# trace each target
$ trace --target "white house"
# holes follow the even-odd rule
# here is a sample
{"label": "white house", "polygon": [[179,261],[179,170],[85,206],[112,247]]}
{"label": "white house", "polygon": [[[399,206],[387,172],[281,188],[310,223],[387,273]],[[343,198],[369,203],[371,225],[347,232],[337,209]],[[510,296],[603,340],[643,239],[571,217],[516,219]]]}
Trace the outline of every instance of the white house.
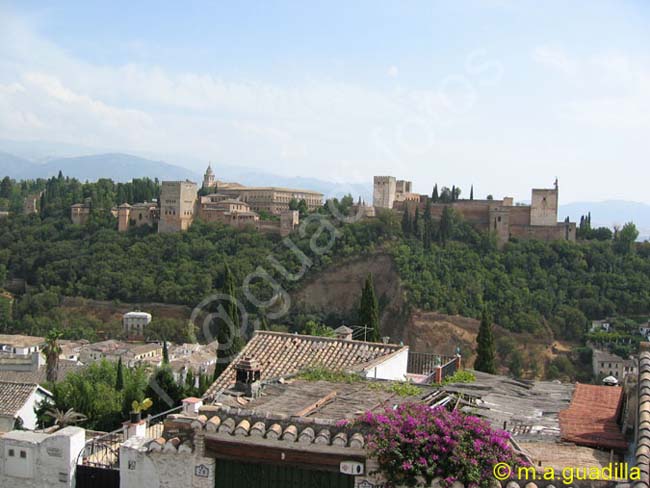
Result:
{"label": "white house", "polygon": [[607,320],[596,320],[592,321],[592,326],[591,324],[590,332],[610,332],[612,328],[611,325],[610,321],[606,319]]}
{"label": "white house", "polygon": [[28,383],[6,382],[0,382],[0,433],[7,432],[19,427],[29,430],[34,430],[37,425],[37,419],[34,410],[43,402],[52,398],[52,394],[48,391],[36,384]]}
{"label": "white house", "polygon": [[40,351],[42,347],[45,343],[45,339],[42,337],[28,336],[24,335],[0,334],[0,353],[4,353],[22,356],[29,356]]}
{"label": "white house", "polygon": [[639,326],[639,333],[646,338],[646,341],[650,336],[650,321],[647,322]]}
{"label": "white house", "polygon": [[85,430],[77,427],[67,427],[52,434],[30,432],[26,431],[13,431],[0,436],[0,487],[39,488],[68,487],[74,486],[74,482],[77,459],[85,444]]}

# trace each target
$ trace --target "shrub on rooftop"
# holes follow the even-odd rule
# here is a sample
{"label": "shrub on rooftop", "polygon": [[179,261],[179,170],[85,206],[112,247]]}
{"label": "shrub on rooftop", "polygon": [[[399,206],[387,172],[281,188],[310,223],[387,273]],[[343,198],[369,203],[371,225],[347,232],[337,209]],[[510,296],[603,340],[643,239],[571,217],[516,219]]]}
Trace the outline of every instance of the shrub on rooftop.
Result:
{"label": "shrub on rooftop", "polygon": [[424,481],[427,486],[436,478],[442,478],[442,486],[450,486],[454,481],[459,481],[469,488],[487,488],[494,482],[493,468],[496,463],[504,462],[514,467],[527,464],[514,452],[509,443],[509,434],[504,431],[492,429],[486,421],[457,411],[449,411],[442,407],[432,408],[426,405],[414,403],[405,403],[393,408],[387,408],[381,413],[366,412],[360,421],[370,426],[368,447],[372,456],[378,459],[381,472],[386,476],[389,486],[405,485],[413,486]]}

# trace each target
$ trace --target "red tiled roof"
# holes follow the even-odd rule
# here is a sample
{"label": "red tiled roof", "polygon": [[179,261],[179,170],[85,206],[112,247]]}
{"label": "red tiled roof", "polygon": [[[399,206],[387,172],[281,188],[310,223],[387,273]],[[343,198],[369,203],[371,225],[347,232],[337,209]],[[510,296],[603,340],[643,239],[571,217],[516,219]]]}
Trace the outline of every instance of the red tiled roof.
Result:
{"label": "red tiled roof", "polygon": [[569,408],[559,413],[561,438],[566,441],[581,445],[592,447],[600,447],[621,450],[627,449],[627,443],[617,422],[620,412],[623,396],[623,389],[618,387],[590,385],[577,383]]}

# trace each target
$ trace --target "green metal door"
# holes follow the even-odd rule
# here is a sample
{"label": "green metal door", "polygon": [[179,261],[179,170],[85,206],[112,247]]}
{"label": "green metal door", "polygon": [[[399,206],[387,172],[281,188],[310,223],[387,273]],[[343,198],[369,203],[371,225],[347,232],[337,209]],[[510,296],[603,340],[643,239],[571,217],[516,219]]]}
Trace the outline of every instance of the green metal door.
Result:
{"label": "green metal door", "polygon": [[216,488],[354,488],[354,477],[334,472],[311,470],[288,466],[278,465],[256,464],[225,460],[218,460],[216,467]]}

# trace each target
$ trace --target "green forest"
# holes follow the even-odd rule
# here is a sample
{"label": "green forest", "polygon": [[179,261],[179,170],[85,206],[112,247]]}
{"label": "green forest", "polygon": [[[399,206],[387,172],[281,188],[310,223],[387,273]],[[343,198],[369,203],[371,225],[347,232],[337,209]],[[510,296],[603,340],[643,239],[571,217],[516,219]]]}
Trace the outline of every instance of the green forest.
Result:
{"label": "green forest", "polygon": [[[0,331],[44,336],[54,328],[61,330],[63,338],[96,340],[119,336],[122,326],[72,314],[59,306],[65,296],[122,302],[161,302],[194,307],[209,294],[230,289],[246,303],[241,284],[252,274],[258,275],[249,288],[259,300],[271,298],[277,286],[290,291],[302,285],[290,275],[313,272],[339,262],[379,251],[391,254],[396,264],[408,307],[478,318],[487,311],[496,323],[512,331],[571,341],[578,346],[587,338],[606,347],[612,336],[587,332],[590,320],[611,316],[630,317],[650,314],[650,243],[635,243],[638,234],[632,223],[615,232],[590,228],[590,216],[582,218],[578,242],[511,241],[498,250],[494,237],[476,230],[448,208],[437,221],[426,208],[423,214],[380,212],[376,218],[347,223],[330,216],[332,209],[345,216],[351,212],[352,197],[335,200],[310,216],[308,226],[290,236],[291,246],[278,236],[197,221],[188,232],[159,235],[155,229],[137,228],[120,234],[109,209],[125,197],[130,202],[157,198],[158,182],[143,179],[119,185],[109,180],[86,184],[60,175],[45,181],[19,183],[1,180],[0,205],[18,210],[0,221],[0,283],[15,279],[24,280],[28,287],[21,293],[0,292]],[[109,430],[128,414],[130,402],[154,396],[154,413],[168,408],[147,385],[148,371],[121,368],[114,363],[97,363],[51,387],[57,409],[73,409],[88,416],[87,427]],[[250,307],[249,311],[265,327],[326,335],[337,325],[328,315],[306,317],[289,313],[270,323],[263,310]],[[150,328],[154,338],[182,342],[201,340],[201,330],[193,330],[184,320],[156,317]],[[198,389],[193,386],[193,377],[183,385],[176,384],[165,366],[153,372],[177,402],[187,394],[201,394],[211,379],[200,377]],[[368,275],[359,314],[368,316],[335,317],[348,323],[379,323],[371,305],[378,303]],[[496,341],[497,351],[516,377],[524,367],[515,345],[505,339]],[[87,198],[92,204],[91,218],[85,226],[73,225],[69,218],[69,205]],[[548,377],[574,378],[577,371],[566,356],[561,356],[545,370]],[[614,349],[622,355],[639,346],[634,334],[635,322],[621,318],[629,336],[618,337]],[[23,216],[19,203],[24,197],[43,190],[39,214]],[[576,346],[574,362],[589,365],[589,349]],[[327,252],[313,252],[319,246]],[[310,266],[303,267],[305,256]]]}
{"label": "green forest", "polygon": [[[64,295],[127,302],[161,302],[194,306],[209,294],[222,289],[226,262],[238,283],[261,266],[274,281],[289,291],[301,282],[287,279],[287,274],[301,272],[300,251],[310,259],[309,272],[323,268],[336,261],[380,250],[390,252],[395,260],[411,307],[479,318],[485,305],[497,323],[512,331],[546,332],[550,329],[558,339],[581,340],[586,332],[588,320],[614,315],[637,315],[650,313],[650,244],[635,242],[637,234],[633,224],[628,224],[614,234],[588,228],[590,217],[582,220],[580,231],[584,238],[577,242],[512,241],[499,250],[492,236],[478,232],[448,208],[438,222],[426,212],[401,218],[390,212],[381,212],[377,218],[347,224],[330,217],[327,228],[315,217],[305,232],[290,236],[297,249],[285,245],[279,237],[215,224],[195,223],[187,233],[157,235],[154,229],[138,228],[119,234],[108,208],[125,195],[136,200],[156,197],[157,182],[139,179],[125,185],[106,180],[86,184],[60,175],[41,183],[44,189],[41,215],[13,215],[0,221],[0,279],[17,278],[26,280],[29,292],[17,298],[12,309],[0,302],[0,327],[7,331],[43,334],[53,320],[75,321],[54,312]],[[86,226],[73,225],[69,219],[69,205],[83,197],[92,198],[94,212]],[[269,298],[274,291],[268,280],[260,279],[250,283],[256,296]],[[37,182],[10,183],[12,195],[29,193]],[[77,324],[67,332],[77,337],[98,324]],[[337,210],[344,214],[350,212],[351,196],[334,202]],[[331,240],[333,244],[326,254],[312,252],[315,243],[324,246]],[[326,217],[330,208],[324,207],[317,216]],[[302,324],[287,324],[299,331]]]}

